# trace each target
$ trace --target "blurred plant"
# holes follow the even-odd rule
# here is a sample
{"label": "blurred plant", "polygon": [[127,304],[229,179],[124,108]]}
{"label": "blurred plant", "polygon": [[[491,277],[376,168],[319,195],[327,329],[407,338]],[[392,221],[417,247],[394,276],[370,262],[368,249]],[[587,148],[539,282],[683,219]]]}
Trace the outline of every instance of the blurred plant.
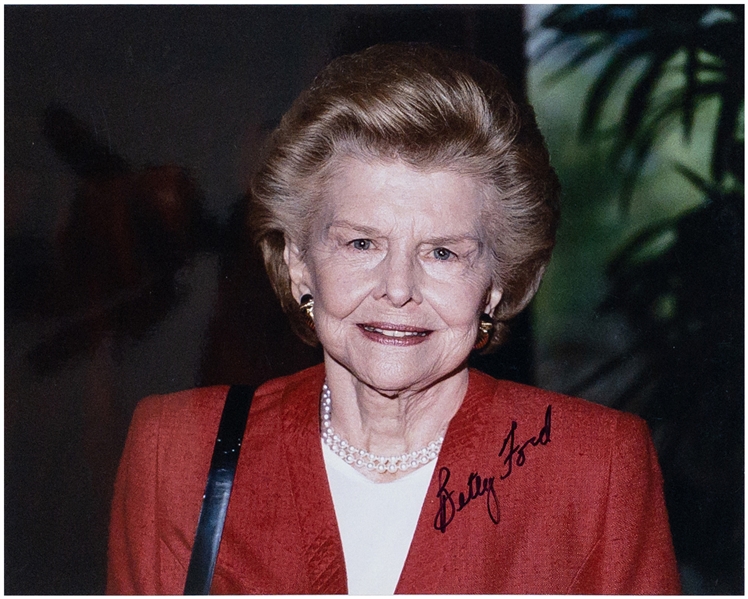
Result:
{"label": "blurred plant", "polygon": [[[553,9],[541,23],[558,33],[544,50],[571,48],[566,64],[553,76],[559,79],[586,64],[600,65],[583,107],[580,136],[609,144],[611,163],[622,171],[621,202],[628,209],[635,184],[655,146],[674,129],[680,129],[689,143],[698,111],[711,101],[717,104],[711,147],[703,147],[703,158],[709,172],[707,178],[680,164],[674,167],[703,194],[703,202],[695,208],[647,227],[625,243],[608,264],[609,289],[600,311],[624,315],[636,339],[568,391],[579,395],[603,378],[635,370],[611,405],[639,413],[652,424],[660,453],[675,545],[687,590],[702,593],[743,593],[743,373],[744,139],[743,135],[744,85],[744,6],[682,5],[564,6]],[[619,124],[610,122],[617,102],[621,102]]]}
{"label": "blurred plant", "polygon": [[[571,51],[567,62],[554,77],[558,79],[601,56],[606,59],[588,94],[579,133],[584,138],[606,138],[612,140],[611,159],[623,172],[622,198],[628,204],[636,180],[658,137],[672,130],[673,122],[680,121],[686,140],[690,139],[698,107],[714,97],[720,105],[713,140],[710,177],[721,184],[729,173],[743,173],[743,141],[737,137],[743,111],[744,90],[743,5],[649,5],[565,5],[555,9],[543,20],[542,26],[559,32],[554,40],[545,47],[543,54],[562,47]],[[619,112],[621,122],[610,125],[605,118],[605,109],[619,101],[620,85],[629,76],[634,76]],[[665,82],[671,74],[680,74],[680,83],[669,88]]]}

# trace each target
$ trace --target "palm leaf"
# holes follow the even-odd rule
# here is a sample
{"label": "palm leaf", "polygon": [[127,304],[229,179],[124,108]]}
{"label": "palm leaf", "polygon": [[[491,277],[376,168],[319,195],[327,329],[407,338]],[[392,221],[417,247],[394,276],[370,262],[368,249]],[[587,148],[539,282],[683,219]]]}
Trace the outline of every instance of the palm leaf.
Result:
{"label": "palm leaf", "polygon": [[[586,42],[556,71],[549,74],[546,79],[549,84],[555,84],[570,74],[586,62],[603,52],[611,46],[611,41],[603,38],[594,39]],[[557,48],[565,44],[571,44],[560,37],[544,47],[539,53],[539,59],[544,56],[553,49]]]}
{"label": "palm leaf", "polygon": [[738,120],[743,104],[743,98],[733,93],[722,93],[722,102],[715,134],[711,169],[713,178],[717,181],[722,181],[730,166],[733,161],[732,145],[735,138]]}
{"label": "palm leaf", "polygon": [[692,185],[698,189],[707,197],[714,199],[719,196],[720,192],[719,188],[699,175],[693,170],[682,164],[676,164],[675,169],[685,177]]}
{"label": "palm leaf", "polygon": [[654,88],[661,76],[664,68],[669,58],[668,53],[658,53],[649,60],[644,71],[629,93],[624,111],[624,125],[622,133],[622,142],[626,143],[634,138],[636,132],[642,125],[648,109],[651,103],[651,96]]}
{"label": "palm leaf", "polygon": [[[556,81],[605,52],[611,52],[587,94],[579,129],[580,137],[615,138],[609,159],[623,171],[621,196],[625,207],[629,204],[638,175],[659,136],[665,131],[663,123],[672,124],[672,117],[677,115],[686,139],[691,139],[698,103],[712,95],[719,97],[721,102],[715,135],[711,169],[713,177],[719,181],[729,172],[735,171],[736,129],[743,104],[743,6],[715,7],[711,5],[666,5],[600,6],[559,6],[543,19],[542,26],[555,29],[560,33],[549,47],[558,47],[570,41],[587,40],[549,80]],[[624,75],[642,60],[647,61],[626,94],[621,127],[607,127],[603,124],[605,111]],[[681,68],[685,81],[677,93],[657,98],[655,92],[673,58],[684,51],[686,58]]]}
{"label": "palm leaf", "polygon": [[686,61],[684,66],[685,78],[686,79],[683,99],[682,122],[686,140],[690,141],[693,128],[695,112],[695,98],[698,74],[698,64],[697,47],[690,43],[686,49]]}
{"label": "palm leaf", "polygon": [[616,51],[605,65],[588,92],[581,123],[580,130],[583,135],[588,135],[595,130],[600,120],[605,105],[611,95],[613,89],[625,71],[633,66],[641,57],[645,49],[643,43],[633,43]]}

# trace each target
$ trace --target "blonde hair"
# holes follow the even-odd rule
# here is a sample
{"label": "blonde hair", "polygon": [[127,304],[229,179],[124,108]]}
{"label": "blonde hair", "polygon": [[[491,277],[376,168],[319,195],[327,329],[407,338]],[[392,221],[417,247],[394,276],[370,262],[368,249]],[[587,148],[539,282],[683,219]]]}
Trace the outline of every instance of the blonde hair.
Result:
{"label": "blonde hair", "polygon": [[511,92],[507,79],[493,66],[472,57],[420,44],[379,45],[332,61],[297,99],[268,141],[265,157],[251,184],[250,226],[261,249],[271,283],[296,332],[308,343],[316,344],[316,336],[299,318],[298,305],[291,293],[290,278],[283,256],[286,236],[305,250],[309,235],[309,227],[322,203],[318,190],[333,171],[336,159],[347,156],[403,161],[418,169],[454,171],[473,178],[484,186],[488,200],[481,222],[489,233],[494,279],[503,290],[503,298],[492,315],[497,328],[487,350],[497,347],[505,337],[507,321],[521,311],[534,296],[551,255],[559,216],[559,185],[531,108]]}

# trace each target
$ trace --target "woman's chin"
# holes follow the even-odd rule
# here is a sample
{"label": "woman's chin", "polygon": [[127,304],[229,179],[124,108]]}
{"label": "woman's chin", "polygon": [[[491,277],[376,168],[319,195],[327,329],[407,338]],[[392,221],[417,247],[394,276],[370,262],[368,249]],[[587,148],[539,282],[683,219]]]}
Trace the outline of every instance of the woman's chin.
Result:
{"label": "woman's chin", "polygon": [[458,373],[466,368],[466,360],[455,357],[451,360],[442,362],[429,363],[422,359],[422,355],[410,360],[401,354],[397,356],[343,360],[332,359],[338,366],[342,366],[353,378],[385,395],[393,395],[405,392],[416,392],[427,389],[436,383]]}

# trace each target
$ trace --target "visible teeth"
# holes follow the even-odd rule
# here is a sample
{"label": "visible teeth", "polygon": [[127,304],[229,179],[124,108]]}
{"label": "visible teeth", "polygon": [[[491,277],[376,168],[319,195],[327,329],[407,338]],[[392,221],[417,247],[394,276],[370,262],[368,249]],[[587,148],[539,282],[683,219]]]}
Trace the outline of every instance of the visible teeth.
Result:
{"label": "visible teeth", "polygon": [[386,336],[395,337],[401,337],[414,336],[418,334],[414,332],[409,332],[393,330],[381,330],[377,331]]}
{"label": "visible teeth", "polygon": [[420,336],[424,336],[427,334],[424,332],[402,331],[398,330],[386,330],[368,326],[364,326],[365,330],[378,333],[387,336],[392,337],[396,337],[403,338],[401,337]]}

